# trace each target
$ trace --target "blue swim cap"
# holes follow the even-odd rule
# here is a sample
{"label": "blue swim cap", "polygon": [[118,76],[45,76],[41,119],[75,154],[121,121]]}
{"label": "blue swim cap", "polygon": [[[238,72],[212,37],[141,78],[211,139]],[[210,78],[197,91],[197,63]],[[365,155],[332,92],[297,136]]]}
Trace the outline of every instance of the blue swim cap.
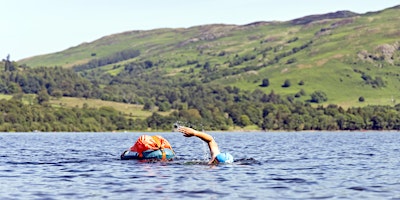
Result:
{"label": "blue swim cap", "polygon": [[217,159],[219,163],[232,163],[233,161],[233,156],[231,154],[227,153],[221,153],[217,155],[216,158]]}

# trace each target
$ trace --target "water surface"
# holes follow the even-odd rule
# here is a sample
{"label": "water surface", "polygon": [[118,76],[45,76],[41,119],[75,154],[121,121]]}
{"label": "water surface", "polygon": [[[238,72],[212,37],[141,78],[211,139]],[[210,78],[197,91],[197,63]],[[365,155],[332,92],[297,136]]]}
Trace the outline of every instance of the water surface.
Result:
{"label": "water surface", "polygon": [[169,133],[147,133],[162,135],[169,141],[177,154],[177,158],[170,162],[143,162],[132,160],[120,160],[119,155],[133,144],[142,133],[0,133],[0,199],[165,199],[400,199],[400,134],[396,132],[280,132],[276,133],[254,132],[211,132],[217,141],[222,151],[229,151],[235,158],[234,164],[211,166],[206,164],[209,158],[207,145],[198,138],[185,138],[179,133],[167,132]]}

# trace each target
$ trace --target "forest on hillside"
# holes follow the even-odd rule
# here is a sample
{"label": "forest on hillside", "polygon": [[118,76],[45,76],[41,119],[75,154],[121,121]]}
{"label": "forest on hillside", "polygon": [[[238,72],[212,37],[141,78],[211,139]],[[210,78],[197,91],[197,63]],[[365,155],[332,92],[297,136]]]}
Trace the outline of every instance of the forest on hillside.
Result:
{"label": "forest on hillside", "polygon": [[[306,102],[299,101],[294,97],[276,95],[273,91],[267,94],[261,90],[245,91],[236,87],[213,84],[203,84],[184,77],[167,79],[162,78],[161,73],[146,74],[143,70],[156,66],[151,61],[140,63],[130,63],[125,65],[123,71],[113,76],[92,70],[90,74],[80,74],[71,69],[56,67],[44,67],[32,68],[4,59],[1,64],[4,68],[0,72],[0,93],[12,95],[12,100],[0,100],[0,131],[79,131],[171,130],[173,123],[180,121],[200,129],[213,130],[228,130],[233,127],[255,126],[262,130],[288,130],[292,131],[313,130],[400,130],[400,104],[393,106],[369,106],[345,109],[336,105],[321,106],[314,103],[319,98],[325,98],[322,91],[317,95],[309,94],[310,100]],[[111,107],[92,108],[88,104],[81,108],[57,106],[49,104],[49,98],[78,97],[90,98],[144,105],[144,109],[154,113],[149,117],[140,119],[125,115]],[[159,115],[158,111],[172,111],[170,115],[166,116]],[[31,99],[27,102],[24,97],[32,93],[36,97]]]}

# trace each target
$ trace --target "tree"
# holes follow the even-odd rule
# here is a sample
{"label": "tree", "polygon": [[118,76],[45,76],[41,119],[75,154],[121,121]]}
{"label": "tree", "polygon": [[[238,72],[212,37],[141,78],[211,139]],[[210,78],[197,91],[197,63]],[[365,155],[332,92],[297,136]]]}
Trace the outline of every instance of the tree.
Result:
{"label": "tree", "polygon": [[146,103],[144,105],[143,110],[149,110],[149,111],[153,109],[154,105],[154,103],[150,101],[146,101]]}
{"label": "tree", "polygon": [[203,69],[207,70],[205,71],[210,71],[210,69],[211,67],[209,62],[207,62],[203,65]]}
{"label": "tree", "polygon": [[20,93],[22,91],[20,87],[17,83],[13,82],[10,82],[9,84],[8,82],[7,89],[6,93],[9,94],[13,94]]}
{"label": "tree", "polygon": [[290,114],[288,121],[288,125],[287,123],[288,127],[292,130],[293,129],[297,131],[300,131],[304,129],[304,119],[302,115],[295,113],[291,115]]}
{"label": "tree", "polygon": [[63,94],[61,90],[57,89],[55,91],[54,89],[51,93],[51,95],[57,98],[58,99],[60,99],[61,98]]}
{"label": "tree", "polygon": [[286,64],[291,64],[297,62],[297,59],[295,58],[291,58],[287,60]]}
{"label": "tree", "polygon": [[264,87],[268,87],[270,83],[268,78],[264,78],[262,81],[262,84],[259,86]]}
{"label": "tree", "polygon": [[159,104],[159,111],[166,112],[164,111],[169,111],[171,109],[171,105],[167,102],[163,102]]}
{"label": "tree", "polygon": [[287,79],[283,82],[285,83],[281,86],[283,87],[287,88],[285,87],[290,87],[291,85],[291,83],[289,79]]}
{"label": "tree", "polygon": [[246,115],[241,115],[240,117],[240,121],[242,126],[247,126],[252,124],[249,117]]}
{"label": "tree", "polygon": [[299,93],[301,93],[299,94],[303,96],[307,94],[306,93],[304,89],[301,89]]}
{"label": "tree", "polygon": [[378,87],[384,87],[385,85],[385,84],[382,78],[380,77],[375,77],[375,79],[374,84]]}
{"label": "tree", "polygon": [[39,104],[41,104],[41,105],[50,100],[50,96],[48,94],[46,89],[42,89],[38,94],[37,99]]}
{"label": "tree", "polygon": [[153,62],[149,60],[147,60],[144,62],[146,70],[148,68],[154,67],[153,66]]}
{"label": "tree", "polygon": [[5,60],[4,59],[5,63],[4,67],[5,66],[4,72],[5,71],[10,71],[11,63],[10,59],[10,55],[8,54]]}
{"label": "tree", "polygon": [[328,99],[326,94],[322,91],[316,91],[310,95],[311,97],[311,102],[317,103],[321,103],[327,101]]}

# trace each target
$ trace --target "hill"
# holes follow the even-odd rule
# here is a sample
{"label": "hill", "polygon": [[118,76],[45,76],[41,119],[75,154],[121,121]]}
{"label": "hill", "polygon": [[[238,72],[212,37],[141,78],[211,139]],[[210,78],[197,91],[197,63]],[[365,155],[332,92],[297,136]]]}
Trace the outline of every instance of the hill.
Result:
{"label": "hill", "polygon": [[[130,31],[104,37],[92,42],[79,45],[57,53],[33,57],[18,61],[31,67],[44,66],[60,66],[74,69],[78,72],[85,75],[95,72],[116,77],[129,65],[143,63],[151,65],[139,73],[146,74],[147,79],[161,79],[183,83],[196,81],[203,84],[214,84],[237,87],[249,91],[260,89],[267,93],[272,91],[282,95],[296,96],[300,91],[308,95],[297,96],[299,100],[309,101],[309,95],[315,91],[324,91],[328,98],[326,104],[334,103],[345,107],[375,104],[391,104],[400,97],[399,93],[400,87],[399,80],[400,52],[399,27],[400,23],[399,6],[372,13],[358,14],[347,11],[309,16],[285,22],[260,22],[244,25],[234,25],[216,24],[177,29],[160,29],[144,31]],[[260,87],[264,79],[269,81],[268,87]],[[365,101],[358,101],[361,96]],[[134,74],[129,78],[137,78]],[[285,81],[290,84],[285,86]]]}
{"label": "hill", "polygon": [[358,14],[347,11],[308,16],[285,22],[256,22],[245,25],[214,24],[181,29],[162,29],[143,31],[132,31],[104,37],[90,43],[85,43],[57,53],[35,57],[16,62],[11,61],[8,57],[0,62],[0,93],[9,99],[0,100],[0,131],[96,131],[127,130],[170,130],[173,123],[181,121],[198,128],[212,130],[256,129],[273,130],[400,130],[400,104],[396,104],[399,88],[399,24],[399,6],[372,13]]}

